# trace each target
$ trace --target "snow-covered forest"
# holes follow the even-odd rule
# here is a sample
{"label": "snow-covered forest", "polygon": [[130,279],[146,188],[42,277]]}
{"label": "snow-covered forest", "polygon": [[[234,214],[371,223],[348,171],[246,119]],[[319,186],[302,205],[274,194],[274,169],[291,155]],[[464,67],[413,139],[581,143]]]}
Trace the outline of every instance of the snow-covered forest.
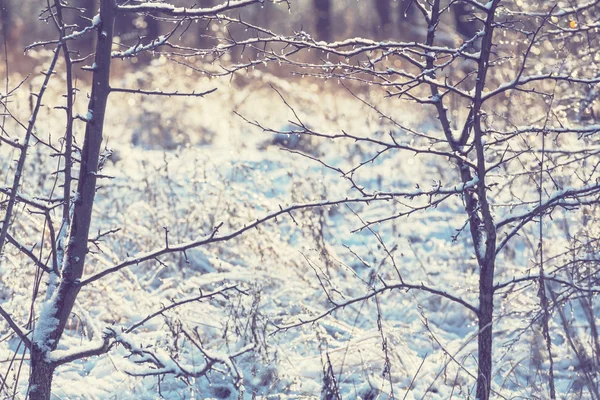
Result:
{"label": "snow-covered forest", "polygon": [[7,399],[600,399],[600,155],[600,0],[547,1],[543,0],[206,0],[125,1],[117,0],[0,0],[0,396]]}

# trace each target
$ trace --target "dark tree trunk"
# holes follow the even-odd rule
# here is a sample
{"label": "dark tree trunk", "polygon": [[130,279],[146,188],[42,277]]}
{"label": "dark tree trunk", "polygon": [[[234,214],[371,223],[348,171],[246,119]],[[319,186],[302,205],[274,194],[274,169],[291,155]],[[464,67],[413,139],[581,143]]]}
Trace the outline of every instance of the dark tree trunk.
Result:
{"label": "dark tree trunk", "polygon": [[488,400],[490,395],[490,391],[492,375],[492,348],[493,318],[493,285],[494,261],[492,260],[481,268],[479,283],[479,326],[478,349],[478,374],[476,398],[480,400]]}
{"label": "dark tree trunk", "polygon": [[108,96],[110,91],[109,80],[111,61],[111,51],[113,36],[113,31],[116,9],[114,0],[101,0],[101,21],[96,49],[95,63],[97,67],[93,72],[92,91],[88,105],[92,118],[87,122],[81,155],[81,159],[76,198],[74,204],[73,217],[70,230],[70,238],[65,257],[67,258],[59,286],[59,306],[58,315],[59,323],[58,336],[52,339],[58,340],[70,315],[75,299],[80,288],[78,282],[83,273],[83,269],[88,249],[88,239],[96,188],[98,163],[103,137],[103,126]]}
{"label": "dark tree trunk", "polygon": [[102,140],[104,120],[108,96],[110,92],[109,80],[111,60],[111,52],[116,5],[114,0],[100,0],[100,14],[101,22],[98,31],[95,59],[96,68],[93,72],[92,89],[88,107],[90,118],[86,124],[85,137],[82,150],[76,197],[66,252],[61,276],[53,296],[45,301],[53,301],[54,312],[44,315],[45,318],[54,318],[58,322],[55,328],[41,339],[42,343],[34,343],[31,353],[31,373],[29,382],[32,399],[46,400],[50,399],[52,378],[54,366],[46,362],[46,352],[40,349],[55,349],[64,331],[65,326],[71,315],[75,300],[80,289],[79,281],[82,275],[88,248],[89,231],[96,188],[98,163]]}
{"label": "dark tree trunk", "polygon": [[377,33],[385,36],[389,36],[391,32],[392,25],[391,12],[391,5],[389,0],[376,0],[375,4],[379,20],[379,24],[377,28]]}
{"label": "dark tree trunk", "polygon": [[317,39],[325,41],[331,41],[332,37],[331,24],[331,5],[330,0],[313,0],[314,5],[316,14],[316,25]]}
{"label": "dark tree trunk", "polygon": [[3,37],[5,34],[8,42],[11,35],[11,8],[8,0],[0,0],[0,41],[5,42]]}
{"label": "dark tree trunk", "polygon": [[[494,299],[494,279],[496,255],[496,243],[497,237],[496,228],[488,199],[488,189],[486,183],[486,173],[487,169],[482,141],[484,133],[482,118],[483,94],[485,87],[490,57],[492,53],[492,42],[494,27],[494,16],[499,0],[494,0],[491,4],[485,23],[485,34],[482,40],[473,105],[473,128],[475,148],[477,156],[477,170],[479,181],[477,188],[477,193],[479,197],[479,206],[482,218],[482,225],[477,229],[483,229],[485,234],[481,239],[483,243],[474,241],[478,255],[478,262],[480,266],[479,289],[479,326],[478,349],[478,370],[476,398],[480,400],[488,400],[490,396],[492,376],[492,346]],[[480,253],[481,248],[485,248],[484,257]],[[474,239],[476,234],[472,229]]]}
{"label": "dark tree trunk", "polygon": [[0,27],[0,31],[3,31],[9,22],[10,6],[7,0],[0,0],[0,20],[1,24]]}
{"label": "dark tree trunk", "polygon": [[51,397],[51,390],[54,368],[51,364],[46,361],[44,352],[39,349],[35,344],[34,347],[31,351],[31,372],[28,398],[31,400],[49,400]]}
{"label": "dark tree trunk", "polygon": [[466,40],[473,38],[477,33],[479,29],[476,21],[472,20],[470,7],[467,3],[462,2],[454,3],[453,9],[453,13],[455,21],[456,27],[457,32]]}
{"label": "dark tree trunk", "polygon": [[[397,16],[398,37],[403,40],[415,39],[418,37],[417,32],[419,29],[419,25],[423,25],[424,21],[417,8],[413,2],[416,0],[400,0],[398,5]],[[420,40],[424,40],[424,36],[420,39]]]}

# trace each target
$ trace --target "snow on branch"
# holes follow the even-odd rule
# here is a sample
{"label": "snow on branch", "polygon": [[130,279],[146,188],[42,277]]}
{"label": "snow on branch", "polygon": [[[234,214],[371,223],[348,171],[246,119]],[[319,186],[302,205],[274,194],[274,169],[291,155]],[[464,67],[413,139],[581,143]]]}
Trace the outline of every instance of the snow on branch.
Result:
{"label": "snow on branch", "polygon": [[118,6],[118,11],[124,13],[159,13],[171,16],[188,17],[198,17],[212,15],[258,3],[259,4],[264,3],[264,0],[247,0],[229,1],[229,0],[224,3],[210,8],[194,8],[178,7],[171,4],[155,2],[148,2],[135,5],[122,5]]}
{"label": "snow on branch", "polygon": [[[582,4],[577,4],[570,7],[561,8],[557,11],[550,14],[555,17],[564,17],[581,12],[598,5],[598,0],[592,0]],[[500,10],[500,14],[513,15],[520,15],[536,17],[544,17],[548,14],[545,13],[528,11],[511,10],[506,6]]]}
{"label": "snow on branch", "polygon": [[[582,196],[588,196],[600,194],[600,183],[594,183],[596,184],[586,186],[579,188],[572,188],[560,190],[556,192],[545,201],[530,210],[515,214],[497,223],[497,229],[498,229],[512,222],[530,218],[543,212],[551,207],[564,205],[565,206],[574,206],[578,204],[582,204],[582,202],[578,201]],[[569,198],[575,199],[575,203],[570,203],[563,201]]]}
{"label": "snow on branch", "polygon": [[46,360],[55,366],[57,366],[88,357],[100,355],[106,353],[112,346],[111,340],[114,336],[112,330],[107,329],[103,335],[103,341],[95,343],[92,342],[88,344],[67,350],[54,350],[46,355]]}
{"label": "snow on branch", "polygon": [[[24,203],[28,205],[44,211],[50,208],[43,203],[22,193],[17,193],[15,197],[18,202]],[[10,196],[12,192],[12,188],[5,186],[0,186],[0,193]]]}
{"label": "snow on branch", "polygon": [[[588,288],[575,284],[577,283],[570,282],[551,276],[544,276],[544,280],[555,282],[565,287],[571,288],[579,292],[594,295],[600,294],[600,290],[596,289]],[[499,283],[494,286],[494,291],[498,291],[509,286],[518,284],[519,283],[528,283],[532,282],[539,281],[540,277],[539,275],[529,275],[518,278],[514,278],[509,281]],[[588,284],[587,280],[584,284]]]}
{"label": "snow on branch", "polygon": [[237,357],[254,349],[254,344],[247,345],[232,353],[225,353],[212,350],[207,350],[201,347],[193,337],[183,330],[183,332],[186,337],[202,354],[205,360],[204,365],[185,365],[159,349],[153,349],[149,347],[143,347],[137,344],[134,336],[125,332],[119,332],[110,328],[111,334],[116,343],[122,344],[130,353],[129,358],[138,366],[133,369],[124,371],[129,375],[134,376],[156,376],[168,374],[172,374],[179,377],[192,377],[196,378],[204,376],[218,365],[222,365],[226,367],[229,373],[233,374],[236,381],[241,382],[243,375],[235,365],[234,359]]}
{"label": "snow on branch", "polygon": [[73,40],[79,38],[83,36],[87,33],[94,30],[100,25],[101,21],[99,15],[96,15],[93,20],[93,21],[92,25],[86,27],[80,31],[76,31],[70,34],[70,35],[65,36],[60,40]]}
{"label": "snow on branch", "polygon": [[44,47],[50,45],[57,45],[65,42],[71,40],[76,40],[84,36],[88,33],[98,28],[101,22],[99,15],[96,15],[93,19],[91,25],[85,27],[79,31],[75,31],[68,35],[63,36],[59,39],[35,42],[28,45],[24,48],[25,53],[26,52],[37,47]]}
{"label": "snow on branch", "polygon": [[114,51],[110,54],[112,58],[120,58],[122,59],[127,58],[134,57],[141,53],[145,51],[153,50],[166,43],[170,35],[162,35],[146,45],[139,43],[131,47],[124,51]]}
{"label": "snow on branch", "polygon": [[[582,135],[591,135],[600,132],[600,125],[596,124],[591,124],[579,127],[557,126],[522,126],[511,131],[503,132],[502,131],[490,130],[490,132],[496,133],[517,135],[531,133],[550,133],[557,134],[574,133]],[[553,150],[549,149],[545,149],[546,152],[552,152]],[[559,151],[565,151],[563,148]],[[577,148],[575,151],[579,151]],[[535,151],[541,151],[540,149]]]}
{"label": "snow on branch", "polygon": [[482,98],[483,101],[487,100],[505,91],[516,89],[526,84],[533,82],[549,80],[554,81],[562,81],[572,83],[576,83],[588,85],[594,85],[600,83],[600,78],[579,78],[569,74],[546,73],[548,74],[542,74],[526,76],[523,76],[501,85],[495,89],[485,93]]}
{"label": "snow on branch", "polygon": [[[529,210],[514,214],[498,222],[496,225],[497,230],[513,222],[519,222],[511,231],[507,233],[505,237],[496,248],[497,255],[513,236],[514,236],[529,222],[537,216],[542,214],[555,207],[574,208],[588,204],[596,204],[600,203],[600,182],[592,185],[588,185],[580,188],[574,188],[564,189],[556,192],[545,201],[538,204]],[[590,196],[597,196],[589,200],[583,199]],[[570,201],[567,199],[573,199]]]}
{"label": "snow on branch", "polygon": [[42,304],[39,313],[38,318],[33,331],[33,344],[43,352],[50,352],[54,343],[52,343],[51,334],[55,331],[59,324],[59,320],[55,316],[57,313],[57,296],[55,294]]}

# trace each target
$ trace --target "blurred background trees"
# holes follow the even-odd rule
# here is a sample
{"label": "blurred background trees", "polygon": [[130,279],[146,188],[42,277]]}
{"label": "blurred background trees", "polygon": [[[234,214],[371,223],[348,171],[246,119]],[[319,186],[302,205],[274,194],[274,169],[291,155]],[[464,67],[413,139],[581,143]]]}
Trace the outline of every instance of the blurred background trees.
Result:
{"label": "blurred background trees", "polygon": [[[407,0],[369,0],[354,2],[334,2],[330,0],[300,0],[290,5],[295,11],[290,14],[282,7],[266,2],[259,8],[239,9],[240,17],[257,25],[279,31],[283,29],[302,30],[319,40],[329,41],[355,36],[408,41],[424,37],[425,30],[419,10],[415,1]],[[51,33],[52,26],[36,22],[40,19],[48,21],[48,16],[39,13],[37,3],[32,0],[26,0],[18,3],[14,0],[0,0],[0,29],[7,32],[11,51],[20,51],[26,46],[39,38],[40,34]],[[121,14],[117,19],[115,30],[118,39],[123,43],[130,43],[138,40],[147,41],[158,36],[161,32],[159,21],[148,15],[131,16]],[[471,37],[479,29],[478,24],[469,18],[471,7],[465,2],[457,2],[452,7],[455,20],[444,21],[448,26],[445,31],[452,32],[449,39],[459,40],[454,31],[464,37]],[[77,16],[71,15],[70,23],[83,27],[89,22],[98,8],[98,0],[75,0],[71,5],[80,10]],[[191,28],[195,33],[184,36],[186,44],[195,46],[205,44],[206,26],[201,24]],[[180,0],[172,2],[179,6],[208,8],[216,4],[215,0],[203,0],[199,2]],[[93,37],[89,35],[77,42],[74,49],[83,53],[92,49]]]}

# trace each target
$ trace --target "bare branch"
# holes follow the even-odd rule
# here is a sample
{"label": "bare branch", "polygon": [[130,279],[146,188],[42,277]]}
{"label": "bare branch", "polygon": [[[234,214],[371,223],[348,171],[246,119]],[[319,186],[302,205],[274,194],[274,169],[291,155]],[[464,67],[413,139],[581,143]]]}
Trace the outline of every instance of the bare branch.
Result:
{"label": "bare branch", "polygon": [[110,88],[110,92],[115,92],[135,94],[148,95],[155,96],[178,97],[202,97],[211,93],[216,92],[217,88],[210,89],[206,91],[202,92],[194,92],[196,91],[188,92],[182,92],[176,91],[172,92],[168,92],[156,90],[151,91],[139,89],[115,88]]}
{"label": "bare branch", "polygon": [[28,349],[31,349],[32,344],[31,341],[20,327],[16,324],[12,318],[9,313],[7,313],[0,305],[0,314],[8,324],[12,330],[21,340]]}
{"label": "bare branch", "polygon": [[341,310],[355,303],[362,302],[391,290],[398,290],[402,289],[409,290],[416,290],[428,292],[440,296],[463,306],[476,315],[480,314],[478,308],[469,303],[461,298],[444,291],[429,287],[421,283],[421,284],[398,283],[392,284],[385,283],[383,287],[373,289],[368,293],[362,296],[356,297],[346,301],[337,303],[326,311],[321,313],[314,317],[306,319],[302,319],[298,322],[276,327],[277,328],[274,333],[287,330],[316,322],[330,315],[336,311]]}
{"label": "bare branch", "polygon": [[170,310],[186,304],[199,301],[203,299],[211,299],[214,297],[219,295],[226,296],[226,292],[233,290],[240,292],[242,291],[236,285],[232,285],[217,289],[209,293],[203,293],[200,289],[200,295],[182,300],[177,301],[173,301],[171,305],[165,306],[161,309],[149,315],[142,320],[134,324],[128,328],[123,332],[130,333],[144,324],[155,317],[161,315]]}

